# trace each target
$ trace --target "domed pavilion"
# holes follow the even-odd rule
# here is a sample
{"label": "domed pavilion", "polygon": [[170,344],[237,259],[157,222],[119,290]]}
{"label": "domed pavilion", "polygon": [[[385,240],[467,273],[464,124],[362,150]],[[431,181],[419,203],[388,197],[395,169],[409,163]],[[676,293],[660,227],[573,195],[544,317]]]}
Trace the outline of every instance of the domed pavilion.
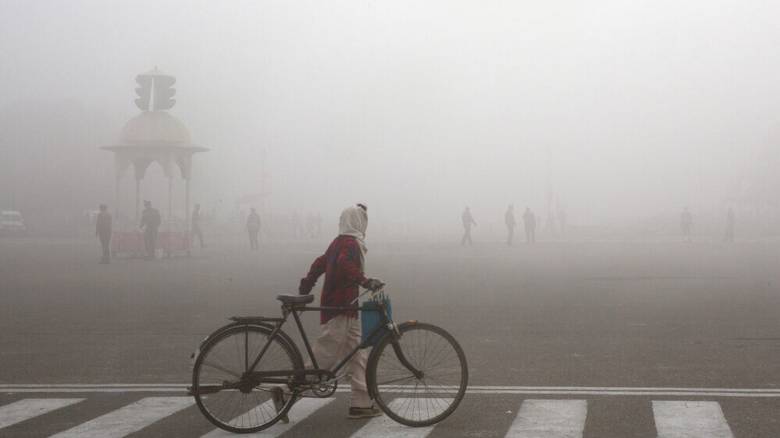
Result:
{"label": "domed pavilion", "polygon": [[[122,217],[123,204],[120,198],[120,190],[124,175],[132,167],[135,184],[134,217],[137,226],[140,217],[141,183],[150,165],[155,161],[160,165],[168,182],[168,200],[167,211],[163,215],[165,225],[160,229],[164,233],[168,233],[169,240],[175,237],[181,237],[186,240],[186,249],[189,250],[189,221],[185,220],[186,225],[184,231],[178,231],[183,236],[176,236],[177,231],[170,229],[173,218],[173,187],[176,174],[180,175],[185,185],[185,201],[184,210],[188,216],[190,209],[190,185],[193,154],[208,151],[207,148],[192,144],[189,131],[181,121],[164,109],[172,107],[175,101],[168,99],[168,105],[160,96],[167,92],[169,98],[175,91],[169,88],[175,81],[172,76],[166,75],[156,69],[135,78],[141,86],[137,91],[141,97],[136,102],[142,112],[128,121],[123,128],[117,144],[101,147],[114,153],[116,178],[114,211],[117,218]],[[165,248],[166,242],[165,236],[161,236],[160,243],[168,254],[172,248]],[[115,238],[121,237],[115,233]],[[143,88],[148,83],[148,88]]]}

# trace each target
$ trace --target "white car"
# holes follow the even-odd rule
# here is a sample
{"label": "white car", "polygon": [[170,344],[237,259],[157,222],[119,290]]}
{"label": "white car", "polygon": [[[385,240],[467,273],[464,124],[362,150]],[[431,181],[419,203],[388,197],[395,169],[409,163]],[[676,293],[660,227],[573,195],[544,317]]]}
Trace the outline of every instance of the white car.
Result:
{"label": "white car", "polygon": [[23,234],[27,231],[22,214],[18,211],[12,210],[4,210],[0,212],[0,231],[4,234]]}

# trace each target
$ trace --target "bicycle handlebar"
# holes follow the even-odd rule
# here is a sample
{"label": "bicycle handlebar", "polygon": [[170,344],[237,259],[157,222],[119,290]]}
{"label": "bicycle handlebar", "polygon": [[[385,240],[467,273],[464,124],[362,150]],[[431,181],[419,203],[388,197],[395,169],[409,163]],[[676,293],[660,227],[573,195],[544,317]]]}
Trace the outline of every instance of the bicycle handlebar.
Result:
{"label": "bicycle handlebar", "polygon": [[354,304],[358,302],[360,298],[367,294],[370,294],[369,298],[374,299],[378,294],[383,293],[384,293],[384,286],[387,284],[382,284],[382,285],[379,289],[373,290],[369,289],[365,289],[365,291],[359,294],[350,304]]}

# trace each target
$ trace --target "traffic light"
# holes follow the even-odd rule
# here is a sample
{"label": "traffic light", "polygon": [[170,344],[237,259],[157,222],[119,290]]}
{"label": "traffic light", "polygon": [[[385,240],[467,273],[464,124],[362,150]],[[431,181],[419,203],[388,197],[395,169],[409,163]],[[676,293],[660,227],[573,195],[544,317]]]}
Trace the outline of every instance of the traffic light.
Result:
{"label": "traffic light", "polygon": [[154,76],[154,93],[153,110],[166,110],[170,109],[175,105],[176,101],[173,97],[177,91],[172,87],[176,81],[174,77],[165,75]]}
{"label": "traffic light", "polygon": [[136,75],[136,82],[140,85],[135,90],[139,97],[135,99],[135,103],[138,108],[143,111],[147,111],[150,109],[150,105],[152,90],[153,77],[146,75]]}

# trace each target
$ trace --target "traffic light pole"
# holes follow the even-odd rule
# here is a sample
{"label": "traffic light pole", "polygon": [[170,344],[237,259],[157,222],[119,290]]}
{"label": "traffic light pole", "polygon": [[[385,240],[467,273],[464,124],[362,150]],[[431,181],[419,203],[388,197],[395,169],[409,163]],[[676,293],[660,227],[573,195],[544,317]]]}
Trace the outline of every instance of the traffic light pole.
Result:
{"label": "traffic light pole", "polygon": [[185,179],[185,227],[187,246],[187,251],[189,256],[192,243],[191,241],[190,216],[190,178],[188,174]]}
{"label": "traffic light pole", "polygon": [[140,184],[141,180],[137,177],[135,180],[135,220],[136,226],[138,226],[140,219]]}

